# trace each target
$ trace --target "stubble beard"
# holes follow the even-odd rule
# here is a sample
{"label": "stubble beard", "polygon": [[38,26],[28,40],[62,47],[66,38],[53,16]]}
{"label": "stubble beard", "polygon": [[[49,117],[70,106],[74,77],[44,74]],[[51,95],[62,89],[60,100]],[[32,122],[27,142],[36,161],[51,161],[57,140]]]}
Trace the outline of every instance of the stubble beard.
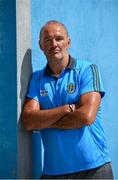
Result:
{"label": "stubble beard", "polygon": [[51,64],[56,64],[54,65],[59,64],[63,61],[64,57],[64,55],[59,56],[61,57],[56,56],[58,57],[54,56],[53,56],[49,58],[48,57],[48,62]]}

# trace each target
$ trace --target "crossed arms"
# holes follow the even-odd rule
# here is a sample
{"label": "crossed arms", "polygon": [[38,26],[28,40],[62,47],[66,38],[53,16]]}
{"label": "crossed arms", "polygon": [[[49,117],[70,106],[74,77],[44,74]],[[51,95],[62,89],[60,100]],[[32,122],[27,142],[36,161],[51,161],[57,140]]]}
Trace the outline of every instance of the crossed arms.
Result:
{"label": "crossed arms", "polygon": [[37,130],[46,128],[50,128],[69,129],[73,129],[80,128],[84,126],[88,126],[92,124],[94,121],[96,117],[96,114],[98,110],[100,104],[101,98],[101,96],[99,92],[90,92],[80,96],[80,99],[78,104],[75,104],[75,111],[73,112],[71,112],[71,110],[68,104],[55,108],[47,110],[42,110],[39,104],[36,100],[27,98],[24,105],[23,112],[22,117],[23,115],[23,121],[24,125],[27,130]]}

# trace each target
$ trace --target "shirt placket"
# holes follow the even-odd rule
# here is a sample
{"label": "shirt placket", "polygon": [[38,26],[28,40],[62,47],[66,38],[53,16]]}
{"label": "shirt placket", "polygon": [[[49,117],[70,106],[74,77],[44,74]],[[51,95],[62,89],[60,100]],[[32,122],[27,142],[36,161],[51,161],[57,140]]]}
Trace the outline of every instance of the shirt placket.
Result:
{"label": "shirt placket", "polygon": [[63,77],[59,77],[56,81],[55,86],[56,95],[55,93],[56,105],[57,107],[61,105],[61,100],[60,93],[60,89],[62,78]]}

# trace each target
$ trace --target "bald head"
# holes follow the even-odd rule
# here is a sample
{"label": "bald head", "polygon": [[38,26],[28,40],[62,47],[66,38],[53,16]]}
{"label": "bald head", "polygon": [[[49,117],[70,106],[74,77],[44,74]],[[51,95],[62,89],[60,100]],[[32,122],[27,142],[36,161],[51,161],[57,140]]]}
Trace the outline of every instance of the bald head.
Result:
{"label": "bald head", "polygon": [[51,20],[51,21],[46,22],[42,27],[40,31],[39,38],[41,41],[42,35],[43,33],[46,28],[50,25],[56,24],[57,25],[62,26],[65,31],[67,36],[68,36],[68,32],[67,29],[64,24],[60,22],[55,20]]}

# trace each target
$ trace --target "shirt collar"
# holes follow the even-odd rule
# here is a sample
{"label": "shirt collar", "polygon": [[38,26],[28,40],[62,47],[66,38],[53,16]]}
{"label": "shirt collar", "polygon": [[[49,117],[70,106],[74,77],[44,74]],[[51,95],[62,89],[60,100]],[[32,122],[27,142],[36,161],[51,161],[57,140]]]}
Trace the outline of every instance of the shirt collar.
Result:
{"label": "shirt collar", "polygon": [[[66,69],[74,69],[74,68],[76,65],[76,61],[73,57],[69,55],[69,61],[67,66]],[[47,63],[44,74],[46,75],[50,75],[49,76],[53,74],[52,70],[51,69]]]}

